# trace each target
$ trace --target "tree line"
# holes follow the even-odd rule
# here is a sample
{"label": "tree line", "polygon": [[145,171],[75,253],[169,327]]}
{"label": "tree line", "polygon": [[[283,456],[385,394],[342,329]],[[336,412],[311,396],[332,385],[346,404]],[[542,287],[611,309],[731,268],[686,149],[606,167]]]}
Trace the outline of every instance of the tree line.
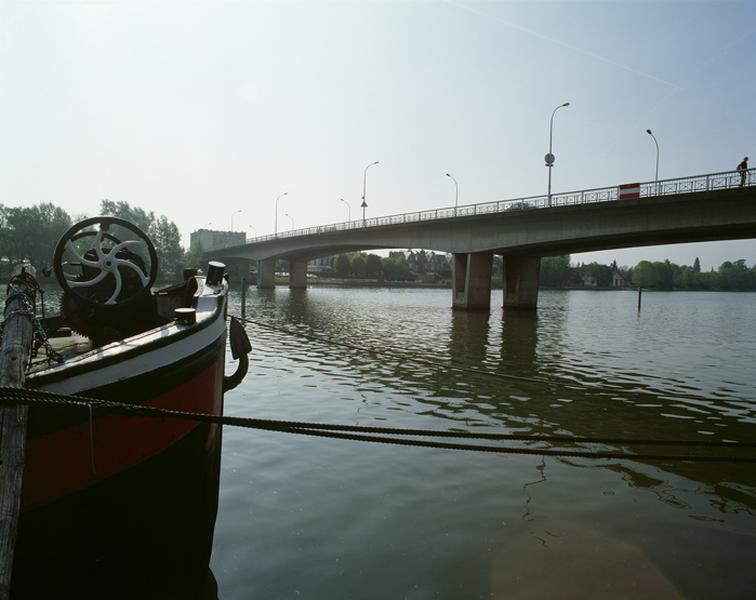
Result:
{"label": "tree line", "polygon": [[[0,259],[6,259],[6,267],[26,261],[39,270],[51,265],[55,247],[59,239],[74,222],[72,218],[65,210],[50,203],[42,203],[31,207],[11,207],[0,204]],[[127,220],[143,230],[153,242],[158,256],[159,270],[158,279],[162,281],[180,278],[184,262],[184,255],[179,231],[175,223],[163,215],[156,216],[154,212],[131,206],[126,202],[120,201],[102,200],[100,207],[100,215],[113,216]],[[76,221],[84,220],[85,216],[76,216]]]}
{"label": "tree line", "polygon": [[542,258],[540,279],[541,285],[552,287],[584,287],[585,277],[592,277],[597,287],[610,287],[615,273],[619,274],[622,278],[624,285],[663,290],[715,290],[756,291],[756,265],[747,267],[745,259],[726,261],[719,266],[717,270],[701,271],[700,261],[697,257],[691,265],[678,265],[668,260],[662,261],[641,261],[633,267],[618,267],[614,261],[611,265],[605,265],[594,262],[586,264],[571,265],[569,255]]}
{"label": "tree line", "polygon": [[[541,258],[540,286],[557,288],[584,288],[589,279],[595,287],[610,288],[617,273],[621,278],[621,286],[639,287],[663,290],[723,290],[756,291],[756,265],[748,267],[744,259],[723,262],[717,270],[701,271],[700,261],[697,257],[692,265],[678,265],[669,261],[641,261],[633,267],[620,267],[614,261],[609,265],[596,262],[572,264],[570,255]],[[334,276],[346,278],[350,277],[367,278],[390,281],[415,281],[418,277],[404,256],[385,257],[358,252],[335,255],[330,263]],[[501,285],[503,257],[494,255],[493,260],[493,285]],[[445,261],[434,274],[435,281],[451,281],[451,265]]]}

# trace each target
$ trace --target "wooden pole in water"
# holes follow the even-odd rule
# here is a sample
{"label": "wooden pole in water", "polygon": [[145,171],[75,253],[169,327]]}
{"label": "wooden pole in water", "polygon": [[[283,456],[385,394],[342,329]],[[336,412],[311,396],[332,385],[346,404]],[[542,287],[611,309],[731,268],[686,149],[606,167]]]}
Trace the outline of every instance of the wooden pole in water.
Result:
{"label": "wooden pole in water", "polygon": [[637,308],[638,312],[642,311],[641,310],[642,287],[640,285],[638,288],[638,301]]}
{"label": "wooden pole in water", "polygon": [[247,286],[246,281],[243,276],[241,279],[241,315],[244,319],[246,315],[246,300]]}
{"label": "wooden pole in water", "polygon": [[[0,598],[5,599],[9,597],[15,544],[20,506],[21,487],[25,455],[27,416],[28,409],[26,405],[0,406]],[[22,388],[24,384],[26,368],[31,351],[33,335],[33,322],[27,315],[32,309],[35,296],[36,282],[29,275],[23,273],[12,278],[8,285],[4,316],[5,322],[0,349],[0,387]]]}

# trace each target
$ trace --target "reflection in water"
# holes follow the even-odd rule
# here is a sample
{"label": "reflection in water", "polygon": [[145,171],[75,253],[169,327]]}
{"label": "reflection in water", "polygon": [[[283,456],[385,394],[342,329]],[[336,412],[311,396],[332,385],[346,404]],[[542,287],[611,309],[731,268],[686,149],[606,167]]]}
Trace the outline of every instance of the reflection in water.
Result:
{"label": "reflection in water", "polygon": [[[745,333],[756,326],[756,312],[747,296],[735,294],[650,294],[644,298],[643,318],[638,320],[632,293],[543,293],[538,312],[493,310],[490,315],[450,310],[448,290],[310,289],[305,293],[250,291],[250,317],[291,331],[351,345],[346,347],[250,326],[253,349],[251,375],[228,412],[278,418],[445,429],[460,428],[539,434],[745,441],[753,439],[756,414],[751,400],[756,342]],[[541,574],[550,573],[563,584],[574,574],[586,586],[592,573],[597,595],[644,589],[653,593],[703,595],[736,572],[742,580],[732,590],[746,590],[756,579],[743,564],[756,548],[756,473],[749,466],[674,462],[551,460],[547,482],[544,458],[491,458],[475,454],[393,449],[344,443],[271,438],[264,443],[233,433],[225,449],[230,468],[221,519],[229,525],[215,540],[218,559],[234,560],[223,548],[249,514],[261,513],[250,536],[281,549],[266,561],[269,571],[253,571],[268,587],[255,588],[264,596],[286,595],[290,588],[278,587],[266,573],[291,573],[293,555],[304,561],[318,555],[345,562],[369,584],[372,564],[391,565],[396,586],[387,595],[404,596],[419,582],[443,598],[442,580],[451,589],[464,578],[468,597],[485,596],[531,578],[545,595],[556,590]],[[469,557],[492,551],[488,588],[461,575],[451,564],[475,572]],[[309,588],[311,597],[360,597],[332,583],[338,580],[316,572],[309,575],[337,586]],[[720,559],[706,571],[691,573],[689,564],[702,564],[700,540]],[[425,572],[428,550],[421,541],[432,538],[433,565],[448,565],[443,577]],[[246,473],[258,474],[254,487],[244,487]],[[403,588],[399,562],[411,572]],[[637,448],[648,453],[669,452],[667,447]],[[366,538],[372,550],[361,560]],[[538,485],[538,515],[532,502]],[[316,564],[327,571],[330,561]]]}

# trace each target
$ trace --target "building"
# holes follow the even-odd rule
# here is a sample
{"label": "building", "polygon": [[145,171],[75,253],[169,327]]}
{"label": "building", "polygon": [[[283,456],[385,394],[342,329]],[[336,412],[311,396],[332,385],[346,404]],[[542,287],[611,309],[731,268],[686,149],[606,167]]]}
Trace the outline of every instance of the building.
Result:
{"label": "building", "polygon": [[190,234],[190,248],[197,240],[200,244],[203,252],[215,249],[246,244],[246,237],[244,232],[222,231],[216,231],[204,229],[200,229]]}

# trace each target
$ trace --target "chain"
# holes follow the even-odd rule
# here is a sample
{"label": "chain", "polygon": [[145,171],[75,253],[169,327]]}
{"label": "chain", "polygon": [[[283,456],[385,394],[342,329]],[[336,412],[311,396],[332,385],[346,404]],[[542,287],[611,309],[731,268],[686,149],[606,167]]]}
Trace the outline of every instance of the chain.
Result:
{"label": "chain", "polygon": [[[10,318],[20,316],[29,318],[33,325],[36,341],[33,353],[35,357],[39,346],[44,346],[48,361],[62,362],[63,358],[58,352],[53,349],[50,343],[46,332],[41,322],[35,313],[35,308],[28,296],[16,283],[9,283],[9,293],[6,299],[6,307],[12,299],[18,299],[23,307],[12,311],[5,316],[5,320],[0,325],[0,340],[2,340],[5,324]],[[38,287],[35,281],[34,285]]]}

